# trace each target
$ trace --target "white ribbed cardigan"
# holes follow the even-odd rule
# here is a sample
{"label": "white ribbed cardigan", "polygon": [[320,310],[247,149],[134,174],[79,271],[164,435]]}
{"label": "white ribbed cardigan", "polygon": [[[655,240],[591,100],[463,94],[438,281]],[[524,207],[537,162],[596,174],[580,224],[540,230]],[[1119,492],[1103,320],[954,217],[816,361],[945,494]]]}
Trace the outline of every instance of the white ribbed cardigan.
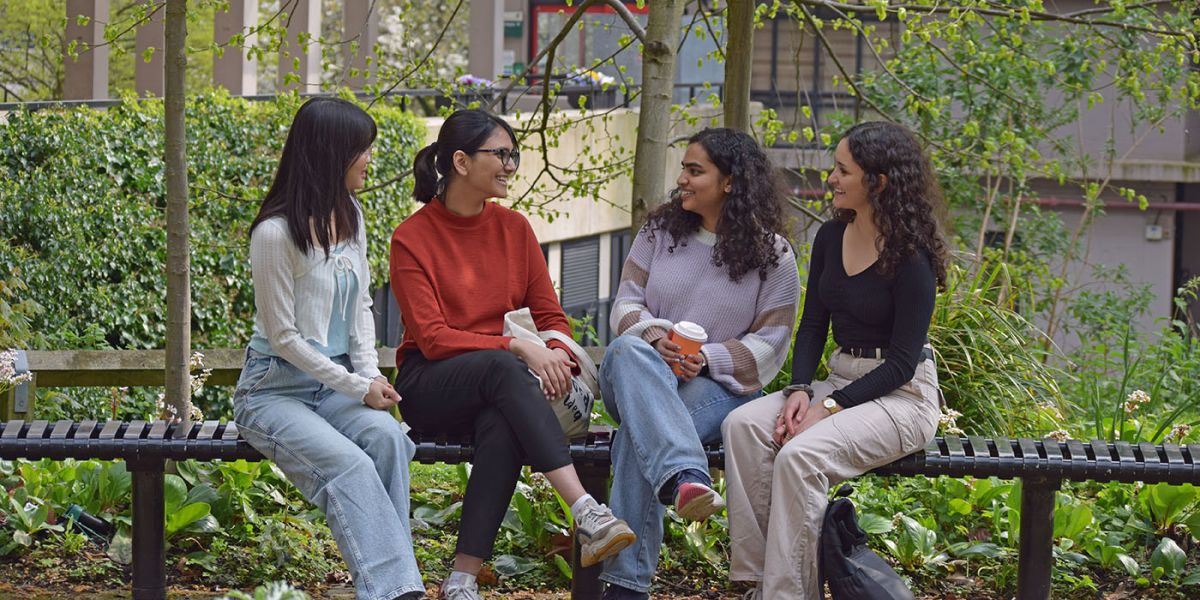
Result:
{"label": "white ribbed cardigan", "polygon": [[323,355],[309,344],[309,340],[324,346],[334,308],[335,284],[335,266],[332,258],[328,259],[319,247],[303,254],[291,239],[285,218],[276,217],[263,221],[252,232],[250,254],[256,311],[254,332],[268,340],[275,353],[322,383],[354,399],[362,400],[368,392],[371,381],[380,374],[376,349],[369,275],[367,264],[365,226],[359,213],[360,225],[358,235],[352,243],[352,251],[345,253],[352,262],[360,293],[352,299],[354,320],[349,324],[349,355],[354,373]]}

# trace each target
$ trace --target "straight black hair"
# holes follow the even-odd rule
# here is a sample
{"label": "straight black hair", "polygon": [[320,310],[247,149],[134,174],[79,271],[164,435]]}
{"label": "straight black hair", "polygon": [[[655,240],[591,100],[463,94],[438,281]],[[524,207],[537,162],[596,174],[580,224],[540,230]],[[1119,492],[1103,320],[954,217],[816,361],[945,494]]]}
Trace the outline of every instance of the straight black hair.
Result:
{"label": "straight black hair", "polygon": [[377,134],[376,122],[363,109],[351,102],[338,98],[316,97],[304,102],[294,117],[273,182],[251,227],[251,231],[265,220],[278,216],[285,217],[291,237],[298,248],[306,253],[318,245],[328,257],[333,241],[330,228],[336,228],[335,239],[342,240],[357,237],[360,225],[356,202],[345,184],[348,169],[373,143]]}
{"label": "straight black hair", "polygon": [[444,192],[446,183],[452,173],[453,155],[460,150],[469,155],[477,151],[497,127],[502,128],[511,137],[515,150],[517,143],[515,133],[509,124],[500,117],[480,109],[466,109],[456,111],[443,123],[436,141],[419,151],[414,159],[414,199],[421,203],[427,203]]}

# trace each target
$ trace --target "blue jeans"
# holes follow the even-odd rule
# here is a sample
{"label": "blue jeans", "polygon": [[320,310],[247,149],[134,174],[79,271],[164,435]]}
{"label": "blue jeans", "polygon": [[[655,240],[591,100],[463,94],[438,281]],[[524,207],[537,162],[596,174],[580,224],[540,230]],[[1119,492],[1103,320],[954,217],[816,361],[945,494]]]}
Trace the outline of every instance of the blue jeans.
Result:
{"label": "blue jeans", "polygon": [[648,591],[655,571],[662,542],[665,508],[657,499],[658,490],[678,473],[691,468],[708,473],[708,463],[701,444],[720,440],[722,423],[727,414],[761,394],[736,395],[711,379],[702,376],[685,383],[677,378],[658,352],[649,344],[636,336],[619,336],[607,349],[600,370],[600,385],[605,405],[610,415],[620,423],[612,444],[613,479],[610,505],[615,515],[627,521],[638,537],[635,544],[605,562],[602,580],[643,592]]}
{"label": "blue jeans", "polygon": [[[414,555],[409,520],[409,465],[416,448],[393,416],[328,388],[285,360],[249,349],[233,400],[236,423],[245,439],[278,466],[307,499],[325,513],[328,525],[351,572],[358,600],[391,600],[405,593],[425,590]],[[333,360],[351,369],[348,356],[342,355]]]}

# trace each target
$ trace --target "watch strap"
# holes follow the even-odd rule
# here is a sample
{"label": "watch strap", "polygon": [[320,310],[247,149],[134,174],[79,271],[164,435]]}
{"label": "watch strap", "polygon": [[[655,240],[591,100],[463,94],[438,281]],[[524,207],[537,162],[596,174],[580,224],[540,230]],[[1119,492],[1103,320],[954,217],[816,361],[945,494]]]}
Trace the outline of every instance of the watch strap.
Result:
{"label": "watch strap", "polygon": [[808,384],[790,384],[784,388],[783,393],[785,398],[790,396],[798,391],[804,391],[809,396],[810,400],[813,398],[814,394],[813,388]]}

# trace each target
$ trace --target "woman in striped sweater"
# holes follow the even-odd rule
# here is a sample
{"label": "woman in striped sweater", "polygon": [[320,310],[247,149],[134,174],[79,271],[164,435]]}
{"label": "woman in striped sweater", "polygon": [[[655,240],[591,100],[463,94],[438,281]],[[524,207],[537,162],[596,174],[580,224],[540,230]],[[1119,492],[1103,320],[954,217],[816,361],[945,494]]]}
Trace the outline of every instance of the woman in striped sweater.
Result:
{"label": "woman in striped sweater", "polygon": [[[795,258],[782,232],[779,196],[766,154],[750,136],[732,129],[704,129],[690,139],[671,201],[650,214],[626,260],[610,320],[619,337],[609,347],[600,370],[602,394],[609,413],[620,422],[613,444],[612,509],[638,534],[635,546],[605,562],[606,599],[647,599],[662,540],[664,505],[673,505],[680,517],[703,521],[725,504],[712,488],[702,444],[720,439],[722,419],[732,410],[760,395],[762,387],[776,375],[786,358],[798,307],[799,284]],[[697,354],[685,354],[667,335],[674,325],[686,321],[701,325],[709,336]]]}

